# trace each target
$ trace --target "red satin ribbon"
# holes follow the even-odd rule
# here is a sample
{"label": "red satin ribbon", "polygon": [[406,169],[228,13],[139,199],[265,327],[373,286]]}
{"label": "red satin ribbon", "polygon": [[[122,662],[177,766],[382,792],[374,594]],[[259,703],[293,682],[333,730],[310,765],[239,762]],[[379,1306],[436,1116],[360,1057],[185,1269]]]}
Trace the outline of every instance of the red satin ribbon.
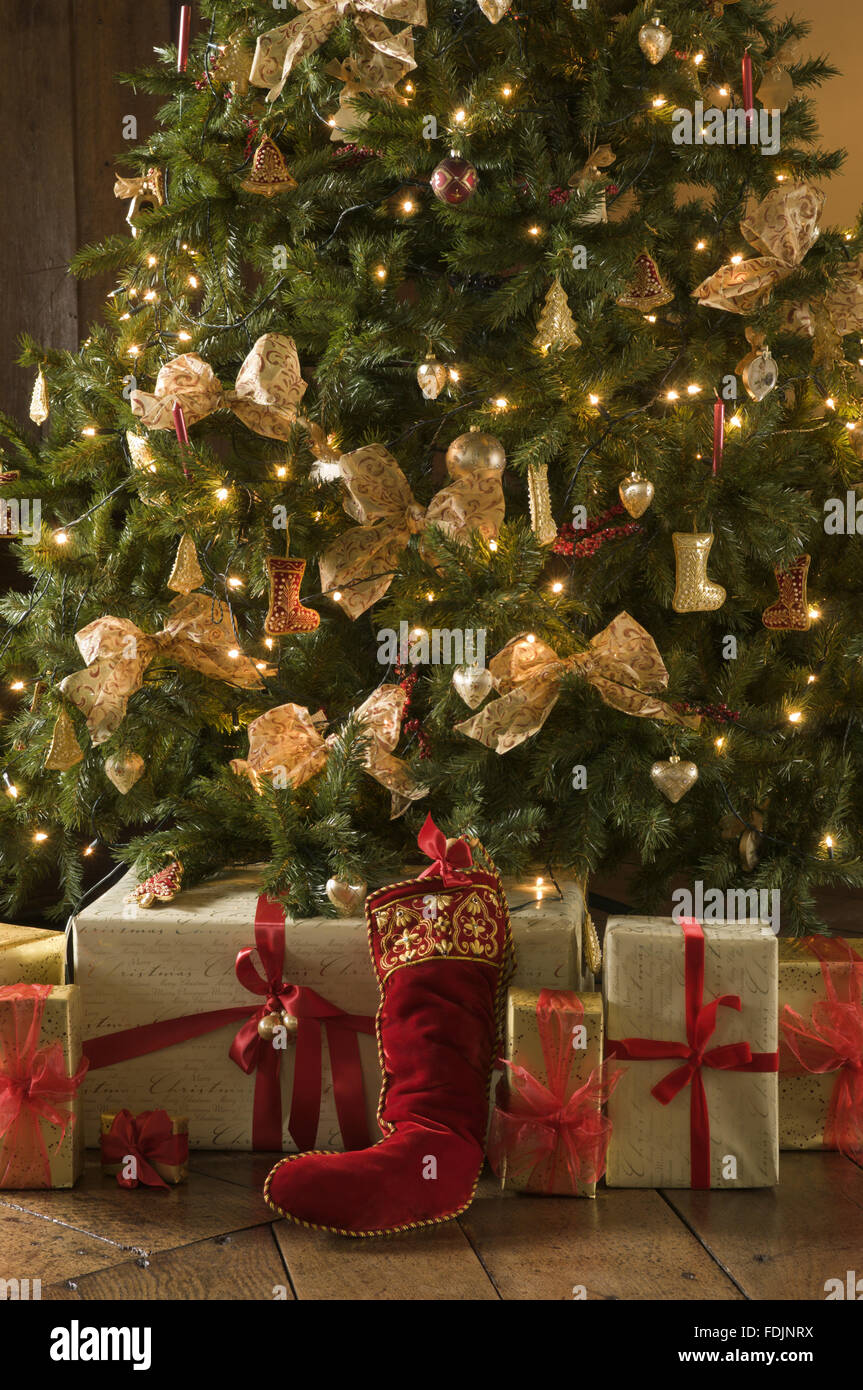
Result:
{"label": "red satin ribbon", "polygon": [[752,1054],[749,1042],[739,1042],[707,1049],[707,1044],[716,1029],[718,1008],[722,1006],[741,1011],[740,996],[724,995],[704,1004],[704,935],[701,925],[692,918],[681,921],[685,946],[685,984],[686,1042],[633,1038],[607,1041],[606,1056],[635,1060],[666,1058],[679,1058],[682,1062],[653,1087],[651,1093],[665,1106],[686,1087],[690,1086],[690,1130],[691,1188],[709,1188],[711,1184],[710,1161],[710,1121],[702,1068],[751,1072],[772,1072],[778,1070],[778,1052]]}
{"label": "red satin ribbon", "polygon": [[[347,1014],[311,989],[287,983],[282,978],[285,944],[285,915],[280,903],[262,894],[258,899],[254,929],[256,947],[240,950],[235,965],[238,980],[248,991],[263,998],[263,1003],[216,1010],[136,1027],[86,1041],[83,1048],[92,1070],[112,1065],[212,1032],[228,1024],[243,1021],[228,1051],[231,1058],[247,1074],[255,1073],[253,1116],[253,1150],[282,1151],[282,1116],[280,1070],[283,1051],[258,1035],[257,1025],[265,1015],[286,1011],[298,1020],[289,1131],[299,1150],[314,1148],[319,1123],[322,1090],[321,1027],[326,1027],[336,1109],[345,1149],[369,1147],[358,1033],[374,1034],[375,1025],[372,1017]],[[261,975],[251,958],[256,949],[264,971]]]}
{"label": "red satin ribbon", "polygon": [[124,1188],[134,1188],[141,1184],[167,1190],[169,1186],[152,1165],[157,1162],[166,1165],[180,1165],[188,1159],[189,1147],[187,1134],[174,1134],[170,1115],[163,1108],[135,1115],[124,1109],[114,1117],[110,1131],[101,1136],[101,1159],[103,1164],[124,1164],[129,1157],[135,1158],[137,1177],[125,1177],[121,1170],[117,1175],[117,1183]]}
{"label": "red satin ribbon", "polygon": [[716,477],[721,467],[724,450],[724,428],[725,406],[723,401],[717,400],[714,404],[714,421],[712,467],[712,473]]}
{"label": "red satin ribbon", "polygon": [[611,1125],[600,1109],[623,1074],[623,1068],[606,1069],[604,1063],[592,1071],[586,1083],[570,1092],[570,1077],[577,1052],[573,1047],[573,1030],[583,1021],[584,1007],[576,993],[547,989],[541,990],[535,1011],[547,1080],[546,1085],[524,1067],[504,1061],[509,1070],[509,1094],[506,1105],[494,1109],[487,1147],[490,1165],[498,1176],[518,1177],[535,1191],[576,1193],[578,1184],[595,1183],[604,1172]]}
{"label": "red satin ribbon", "polygon": [[17,984],[0,987],[0,1150],[5,1151],[5,1161],[0,1172],[0,1188],[39,1180],[46,1188],[51,1185],[50,1160],[42,1132],[41,1119],[60,1129],[57,1150],[75,1119],[72,1102],[88,1068],[84,1059],[73,1075],[67,1075],[63,1049],[58,1041],[45,1048],[38,1047],[45,1004],[53,986],[40,984]]}
{"label": "red satin ribbon", "polygon": [[[863,959],[844,938],[804,938],[804,944],[820,962],[826,998],[814,1004],[809,1018],[805,1020],[787,1004],[782,1010],[780,1024],[784,1044],[781,1071],[787,1075],[837,1073],[831,1097],[824,1134],[824,1147],[837,1149],[853,1159],[863,1157]],[[786,1047],[797,1061],[798,1067],[789,1062]]]}
{"label": "red satin ribbon", "polygon": [[427,857],[434,861],[417,876],[422,879],[434,876],[441,878],[445,886],[452,886],[460,882],[457,871],[469,868],[473,862],[470,846],[464,839],[458,839],[448,846],[446,838],[428,814],[417,838],[418,846]]}

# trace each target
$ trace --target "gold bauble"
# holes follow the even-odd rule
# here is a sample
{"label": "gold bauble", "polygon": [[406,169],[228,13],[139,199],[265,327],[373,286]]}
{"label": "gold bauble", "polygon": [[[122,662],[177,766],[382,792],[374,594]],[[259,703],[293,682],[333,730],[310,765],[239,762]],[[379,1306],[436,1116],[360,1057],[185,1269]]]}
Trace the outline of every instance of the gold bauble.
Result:
{"label": "gold bauble", "polygon": [[654,497],[654,486],[650,480],[640,476],[634,471],[620,482],[618,490],[621,503],[630,516],[637,519],[642,516],[651,504]]}
{"label": "gold bauble", "polygon": [[694,785],[698,778],[698,769],[695,763],[690,761],[683,761],[676,755],[667,760],[658,761],[651,767],[651,777],[655,785],[670,802],[677,803]]}
{"label": "gold bauble", "polygon": [[502,473],[506,465],[506,455],[501,441],[494,436],[472,428],[469,432],[462,434],[452,441],[446,452],[446,464],[452,477],[468,476],[479,471],[494,471]]}
{"label": "gold bauble", "polygon": [[266,1041],[272,1041],[278,1028],[282,1027],[282,1016],[278,1013],[271,1013],[262,1017],[258,1022],[257,1027],[257,1031],[260,1037]]}
{"label": "gold bauble", "polygon": [[641,50],[652,65],[657,65],[668,52],[672,42],[672,33],[660,20],[658,16],[654,16],[651,22],[644,24],[638,32],[638,42]]}
{"label": "gold bauble", "polygon": [[429,400],[433,400],[438,397],[446,384],[448,372],[446,365],[429,355],[421,365],[417,368],[416,379],[424,397]]}

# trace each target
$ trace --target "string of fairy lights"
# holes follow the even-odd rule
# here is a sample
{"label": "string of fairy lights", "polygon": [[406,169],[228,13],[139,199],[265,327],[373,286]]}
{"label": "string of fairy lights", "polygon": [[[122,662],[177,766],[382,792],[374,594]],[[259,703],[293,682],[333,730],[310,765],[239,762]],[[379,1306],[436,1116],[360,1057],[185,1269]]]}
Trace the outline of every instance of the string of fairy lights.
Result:
{"label": "string of fairy lights", "polygon": [[[110,303],[125,297],[125,306],[117,311],[118,324],[127,324],[149,311],[154,315],[153,330],[143,340],[118,343],[118,352],[133,364],[140,366],[154,347],[165,351],[170,344],[194,345],[196,331],[211,336],[244,328],[274,299],[290,277],[284,273],[242,317],[218,323],[192,313],[188,299],[202,290],[208,293],[207,278],[201,271],[202,252],[183,241],[179,246],[180,258],[170,265],[168,258],[145,252],[140,266],[109,297]],[[637,407],[612,418],[597,391],[587,391],[581,404],[586,418],[595,417],[604,426],[596,438],[589,441],[576,464],[566,496],[568,501],[583,463],[606,439],[634,417],[663,405],[696,404],[706,388],[699,381],[669,382],[675,368],[674,362],[666,370],[655,394]],[[461,391],[461,399],[449,409],[409,425],[393,444],[414,432],[435,425],[434,440],[449,418],[481,403],[490,414],[507,412],[519,408],[505,389],[488,396],[485,390],[466,392],[463,385],[471,370],[465,363],[447,363],[449,389]],[[321,252],[336,238],[346,216],[386,203],[404,221],[420,213],[423,204],[415,191],[423,185],[404,180],[377,199],[343,209],[328,235],[316,247]],[[62,548],[69,544],[73,530],[137,481],[128,450],[131,474],[80,516],[60,524],[51,535],[54,544]],[[454,144],[481,127],[483,113],[468,102],[454,108],[445,129]],[[521,84],[513,78],[501,82],[494,111],[486,114],[486,119],[497,121],[503,111],[515,117],[539,108],[519,105]],[[224,572],[214,570],[208,562],[211,540],[202,556],[215,585],[220,584],[234,624],[230,598],[246,583],[241,575],[230,572],[230,563]],[[211,56],[225,48],[214,41],[215,19],[205,46],[204,75],[214,99],[202,128],[201,145],[218,99],[210,64]],[[861,427],[859,415],[852,415],[821,388],[825,410],[842,419],[849,434]],[[232,311],[207,229],[209,281],[218,283],[228,316]],[[247,491],[252,502],[256,495],[227,477],[212,493],[219,506],[232,502],[238,489]],[[37,588],[26,611],[10,627],[0,648],[1,656],[16,630],[43,597],[50,583],[50,574],[41,589]],[[669,103],[661,92],[647,92],[647,111],[661,121],[670,113]],[[548,233],[542,222],[526,217],[522,236],[538,245]],[[84,439],[108,434],[117,436],[125,447],[124,432],[88,422],[79,431]],[[390,275],[386,261],[377,260],[366,267],[370,280],[384,287]],[[736,409],[727,427],[743,435],[749,420],[748,408]],[[804,714],[795,701],[787,712],[787,721],[793,731],[804,724]],[[645,164],[615,196],[621,196],[636,184],[650,163],[656,143],[655,136]],[[8,796],[17,801],[22,791],[5,769],[1,776]],[[338,604],[343,593],[336,589],[304,596],[304,603],[327,598]],[[564,594],[564,582],[554,578],[548,585],[552,600],[541,599],[554,611],[554,599]],[[598,127],[598,131],[609,130],[643,111],[641,106]],[[401,98],[407,105],[417,93],[417,84],[410,79],[401,86]],[[694,243],[695,252],[706,255],[711,249],[711,238],[704,234]],[[822,843],[829,859],[835,859],[836,837],[828,832]],[[161,327],[164,310],[185,326],[171,330]],[[10,691],[23,697],[29,683],[16,677],[10,684]],[[690,57],[695,70],[701,70],[708,57],[700,48]],[[726,751],[728,734],[714,739],[718,757]],[[51,837],[41,828],[33,832],[34,843],[43,844]],[[288,466],[277,463],[274,476],[281,480],[288,476]],[[731,99],[731,86],[721,85],[715,88],[720,97]],[[99,843],[94,839],[81,850],[86,857],[94,853]],[[745,251],[735,251],[729,259],[739,265],[745,258]],[[469,16],[467,10],[453,35],[454,44]],[[172,287],[168,272],[174,269],[183,283]],[[746,436],[752,442],[769,430],[757,428]],[[323,124],[333,128],[336,119],[317,113]],[[643,315],[647,327],[657,324],[657,314]],[[817,621],[821,612],[814,603],[810,608],[810,618]],[[774,176],[780,184],[792,175],[780,170]],[[542,362],[520,373],[520,378],[545,366]],[[275,641],[265,636],[263,645],[272,652]],[[486,542],[491,556],[498,548],[497,541]],[[428,589],[421,596],[434,603],[435,593]],[[806,683],[811,687],[818,675],[810,671]],[[33,686],[44,689],[45,681],[38,679]],[[854,233],[846,232],[845,241],[852,242]],[[827,419],[815,428],[825,428],[830,423]],[[243,547],[239,542],[230,559]],[[396,576],[401,571],[391,570],[385,574]],[[368,576],[354,583],[368,583]],[[260,671],[267,663],[257,662]],[[150,471],[159,471],[155,462]],[[575,572],[570,570],[570,586]],[[537,640],[531,632],[528,641]],[[414,635],[425,629],[414,628]]]}

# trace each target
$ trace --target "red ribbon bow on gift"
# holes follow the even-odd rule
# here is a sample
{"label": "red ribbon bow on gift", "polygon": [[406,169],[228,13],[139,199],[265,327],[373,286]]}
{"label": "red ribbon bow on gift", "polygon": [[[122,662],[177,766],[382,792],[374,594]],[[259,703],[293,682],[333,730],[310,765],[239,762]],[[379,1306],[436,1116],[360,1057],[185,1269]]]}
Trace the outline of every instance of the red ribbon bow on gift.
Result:
{"label": "red ribbon bow on gift", "polygon": [[[253,1150],[281,1151],[283,1142],[280,1068],[284,1049],[259,1036],[256,1025],[268,1014],[286,1011],[298,1020],[289,1131],[300,1151],[314,1147],[319,1123],[322,1094],[321,1028],[326,1028],[335,1104],[345,1149],[369,1147],[358,1033],[374,1034],[375,1025],[372,1017],[348,1014],[309,988],[288,984],[282,978],[285,944],[285,913],[279,902],[263,894],[258,900],[254,927],[255,947],[239,951],[235,966],[238,981],[249,991],[264,998],[264,1003],[216,1010],[168,1020],[113,1033],[85,1042],[84,1051],[93,1070],[161,1049],[213,1031],[233,1022],[242,1021],[228,1054],[246,1074],[255,1074],[252,1140]],[[258,971],[251,958],[256,948],[264,973]]]}
{"label": "red ribbon bow on gift", "polygon": [[152,1165],[157,1162],[166,1165],[178,1165],[187,1161],[189,1151],[188,1134],[174,1134],[171,1118],[164,1109],[143,1112],[137,1116],[124,1109],[115,1116],[109,1132],[101,1136],[101,1158],[103,1164],[126,1163],[130,1157],[135,1161],[135,1177],[124,1176],[122,1169],[117,1175],[117,1183],[123,1188],[135,1188],[141,1183],[147,1186],[168,1190],[168,1185]]}
{"label": "red ribbon bow on gift", "polygon": [[42,1133],[41,1120],[60,1129],[58,1150],[75,1118],[71,1104],[87,1070],[87,1061],[83,1060],[73,1076],[67,1075],[63,1049],[58,1041],[45,1048],[38,1048],[45,1003],[53,986],[40,984],[17,984],[0,988],[0,1004],[9,1004],[3,1010],[0,1031],[0,1140],[6,1152],[6,1160],[0,1172],[0,1186],[51,1186],[50,1159]]}
{"label": "red ribbon bow on gift", "polygon": [[567,1095],[575,1053],[572,1033],[584,1017],[582,1001],[573,992],[542,989],[535,1010],[547,1081],[546,1085],[524,1067],[502,1060],[509,1069],[509,1095],[506,1105],[494,1109],[486,1152],[493,1171],[499,1176],[521,1178],[532,1191],[561,1192],[561,1167],[567,1191],[574,1194],[579,1184],[595,1183],[603,1174],[612,1124],[600,1110],[622,1076],[624,1068],[607,1069],[603,1063],[593,1070],[585,1083]]}
{"label": "red ribbon bow on gift", "polygon": [[[863,1153],[863,958],[843,939],[808,937],[803,944],[820,960],[826,998],[814,1004],[810,1018],[806,1021],[788,1005],[784,1006],[780,1020],[783,1040],[803,1070],[812,1074],[838,1073],[832,1093],[824,1135],[824,1147],[837,1149],[850,1157],[859,1159]],[[787,1074],[790,1070],[784,1057],[782,1071]]]}
{"label": "red ribbon bow on gift", "polygon": [[633,1038],[607,1041],[606,1056],[637,1060],[667,1058],[681,1058],[684,1064],[674,1069],[652,1088],[651,1094],[665,1106],[686,1087],[690,1085],[690,1136],[691,1188],[709,1188],[711,1184],[710,1161],[710,1121],[703,1075],[704,1068],[750,1072],[773,1072],[778,1070],[778,1052],[752,1054],[749,1042],[738,1042],[708,1049],[707,1045],[717,1026],[717,1013],[720,1005],[740,1012],[742,1005],[739,996],[724,995],[704,1004],[704,935],[701,925],[693,919],[681,920],[685,946],[685,986],[686,1042]]}
{"label": "red ribbon bow on gift", "polygon": [[456,839],[449,842],[428,814],[417,838],[418,846],[433,862],[418,875],[420,879],[439,876],[445,886],[450,887],[460,882],[457,871],[471,867],[473,860],[470,847],[465,839]]}

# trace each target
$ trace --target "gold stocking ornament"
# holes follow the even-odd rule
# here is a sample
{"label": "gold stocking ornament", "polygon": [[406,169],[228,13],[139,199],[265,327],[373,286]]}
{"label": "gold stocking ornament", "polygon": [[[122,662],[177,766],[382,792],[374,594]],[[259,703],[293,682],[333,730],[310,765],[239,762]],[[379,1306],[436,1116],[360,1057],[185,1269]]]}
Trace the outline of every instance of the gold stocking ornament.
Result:
{"label": "gold stocking ornament", "polygon": [[674,610],[679,613],[702,611],[715,611],[723,605],[726,597],[725,588],[707,578],[707,561],[714,539],[713,533],[672,533],[676,565],[676,585],[672,603]]}
{"label": "gold stocking ornament", "polygon": [[774,571],[779,590],[779,599],[765,609],[762,615],[762,622],[769,630],[784,631],[807,631],[811,625],[807,593],[807,581],[811,558],[808,554],[802,554],[788,568],[776,567]]}

